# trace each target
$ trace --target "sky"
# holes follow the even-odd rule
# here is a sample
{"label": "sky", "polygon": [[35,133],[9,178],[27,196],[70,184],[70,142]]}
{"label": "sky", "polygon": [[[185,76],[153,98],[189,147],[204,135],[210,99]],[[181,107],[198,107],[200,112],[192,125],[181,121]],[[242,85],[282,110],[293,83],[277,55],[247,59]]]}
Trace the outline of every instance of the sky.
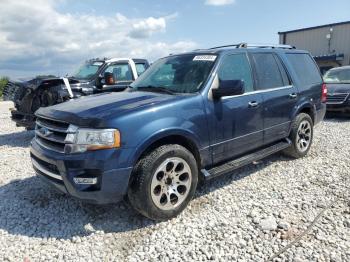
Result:
{"label": "sky", "polygon": [[125,0],[0,0],[0,76],[8,76],[12,78],[28,77],[45,74],[64,75],[71,73],[85,60],[96,57],[125,57],[146,58],[152,61],[172,53],[179,53],[195,49],[243,42],[254,43],[278,43],[278,32],[350,20],[350,0],[282,0],[149,0],[145,1]]}

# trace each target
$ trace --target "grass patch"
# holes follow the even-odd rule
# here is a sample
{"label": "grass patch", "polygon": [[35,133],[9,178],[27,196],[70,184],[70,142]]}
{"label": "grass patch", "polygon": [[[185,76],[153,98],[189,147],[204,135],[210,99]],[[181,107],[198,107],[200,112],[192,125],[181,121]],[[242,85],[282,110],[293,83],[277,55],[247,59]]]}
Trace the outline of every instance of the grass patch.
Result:
{"label": "grass patch", "polygon": [[0,80],[0,98],[2,98],[2,96],[4,88],[8,82],[8,78],[6,77],[1,77]]}

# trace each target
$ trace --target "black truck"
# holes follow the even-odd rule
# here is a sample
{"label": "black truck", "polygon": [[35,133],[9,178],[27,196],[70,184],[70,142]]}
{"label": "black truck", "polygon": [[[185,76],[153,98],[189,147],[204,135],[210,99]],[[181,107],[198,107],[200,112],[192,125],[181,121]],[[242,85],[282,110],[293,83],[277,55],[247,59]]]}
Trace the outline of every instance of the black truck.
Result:
{"label": "black truck", "polygon": [[105,58],[103,59],[92,59],[85,62],[79,68],[72,76],[66,77],[37,77],[28,81],[9,81],[4,90],[4,100],[9,100],[14,102],[15,108],[11,108],[11,117],[17,126],[25,127],[28,131],[35,128],[35,111],[41,107],[45,107],[50,106],[64,102],[74,98],[104,92],[115,92],[122,91],[126,88],[144,72],[149,66],[148,60],[142,59],[118,58],[109,59]]}

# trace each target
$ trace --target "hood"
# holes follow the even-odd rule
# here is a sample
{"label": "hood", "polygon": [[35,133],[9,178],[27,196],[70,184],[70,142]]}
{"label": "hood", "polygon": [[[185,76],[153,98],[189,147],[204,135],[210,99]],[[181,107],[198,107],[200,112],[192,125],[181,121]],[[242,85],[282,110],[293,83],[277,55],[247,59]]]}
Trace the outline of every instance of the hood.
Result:
{"label": "hood", "polygon": [[[37,78],[27,79],[19,79],[13,82],[22,86],[30,87],[34,87],[44,86],[42,87],[48,86],[52,86],[64,84],[62,78],[56,77],[35,77]],[[79,80],[71,78],[68,78],[70,84],[75,85],[79,84],[80,82]]]}
{"label": "hood", "polygon": [[327,90],[329,94],[344,93],[350,93],[350,83],[345,83],[347,84],[326,84],[327,86]]}
{"label": "hood", "polygon": [[83,97],[49,107],[39,109],[36,113],[36,115],[63,121],[83,127],[101,127],[106,125],[106,121],[112,118],[116,118],[118,116],[127,112],[131,112],[142,108],[155,106],[161,103],[172,101],[179,99],[180,96],[156,93],[135,91],[135,92],[104,93],[90,96]]}

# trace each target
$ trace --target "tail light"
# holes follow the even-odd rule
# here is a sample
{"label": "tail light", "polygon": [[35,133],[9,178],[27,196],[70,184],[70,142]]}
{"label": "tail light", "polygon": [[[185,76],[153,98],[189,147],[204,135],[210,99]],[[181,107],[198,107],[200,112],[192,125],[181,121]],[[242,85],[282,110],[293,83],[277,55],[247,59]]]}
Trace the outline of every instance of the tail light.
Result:
{"label": "tail light", "polygon": [[326,102],[327,100],[327,86],[328,85],[324,84],[322,86],[322,91],[321,100],[322,102]]}

